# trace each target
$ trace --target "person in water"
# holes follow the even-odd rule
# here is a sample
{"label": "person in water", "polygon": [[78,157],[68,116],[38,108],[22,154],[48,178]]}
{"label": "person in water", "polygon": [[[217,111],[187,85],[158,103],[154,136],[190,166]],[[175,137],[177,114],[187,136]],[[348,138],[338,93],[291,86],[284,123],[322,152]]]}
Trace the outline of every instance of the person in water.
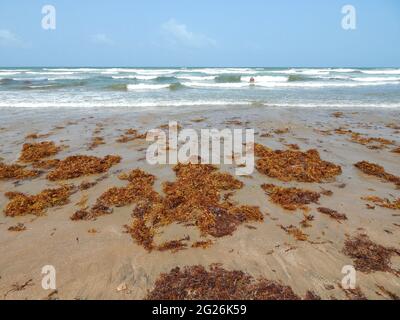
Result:
{"label": "person in water", "polygon": [[251,77],[250,80],[250,84],[254,84],[255,82],[255,81],[254,77]]}

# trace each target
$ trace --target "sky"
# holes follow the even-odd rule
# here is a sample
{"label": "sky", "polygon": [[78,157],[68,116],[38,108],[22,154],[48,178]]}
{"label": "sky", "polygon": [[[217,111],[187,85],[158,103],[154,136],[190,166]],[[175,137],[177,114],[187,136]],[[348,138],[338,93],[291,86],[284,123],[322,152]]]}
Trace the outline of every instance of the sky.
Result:
{"label": "sky", "polygon": [[[400,0],[394,0],[250,0],[140,0],[45,0],[0,0],[0,67],[46,66],[86,66],[179,67],[400,67]],[[355,10],[355,29],[344,29],[341,22],[346,15],[341,12],[344,5],[352,5]],[[42,7],[51,4],[55,9],[55,29],[44,29],[41,23],[47,12],[43,14]]]}

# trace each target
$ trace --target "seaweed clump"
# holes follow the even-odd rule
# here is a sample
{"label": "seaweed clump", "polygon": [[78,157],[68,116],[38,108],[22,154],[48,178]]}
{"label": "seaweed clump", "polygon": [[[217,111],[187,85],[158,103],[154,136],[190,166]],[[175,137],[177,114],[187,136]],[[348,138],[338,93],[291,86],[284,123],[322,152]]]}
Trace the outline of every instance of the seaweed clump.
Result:
{"label": "seaweed clump", "polygon": [[135,129],[127,129],[124,134],[119,137],[116,141],[116,142],[121,143],[125,143],[138,139],[145,139],[146,137],[146,133],[142,134],[138,134],[140,133]]}
{"label": "seaweed clump", "polygon": [[299,209],[307,210],[306,205],[312,203],[317,203],[320,197],[320,193],[308,190],[304,190],[292,187],[290,188],[285,188],[281,187],[271,184],[263,184],[261,187],[267,194],[273,202],[279,205],[285,209],[293,211]]}
{"label": "seaweed clump", "polygon": [[101,145],[104,145],[105,143],[104,139],[103,137],[95,136],[94,136],[91,141],[88,147],[89,150],[92,150],[96,148]]}
{"label": "seaweed clump", "polygon": [[[113,206],[120,207],[145,200],[150,201],[159,201],[159,196],[152,188],[155,178],[153,175],[145,173],[145,172],[139,169],[135,169],[128,174],[122,174],[118,177],[122,180],[128,180],[129,184],[125,187],[114,187],[108,190],[99,197],[92,208],[80,210],[74,213],[70,220],[92,220],[102,215],[111,214],[113,210],[109,207]],[[141,226],[140,229],[144,229]]]}
{"label": "seaweed clump", "polygon": [[109,170],[113,165],[118,164],[121,160],[121,156],[108,155],[103,158],[99,158],[94,156],[79,155],[67,157],[67,158],[58,162],[55,166],[54,170],[47,175],[47,179],[52,181],[59,180],[63,180],[76,178],[87,175],[103,173]]}
{"label": "seaweed clump", "polygon": [[81,220],[93,220],[100,216],[110,214],[114,211],[112,209],[106,206],[99,204],[95,204],[90,210],[86,209],[82,209],[75,212],[70,218],[70,219],[74,221]]}
{"label": "seaweed clump", "polygon": [[0,162],[0,180],[13,179],[24,179],[33,178],[39,175],[39,172],[26,169],[25,168],[27,167],[20,165],[14,164],[8,165]]}
{"label": "seaweed clump", "polygon": [[340,213],[335,210],[323,207],[319,207],[318,210],[320,213],[325,214],[329,216],[333,219],[339,222],[339,224],[341,220],[347,220],[347,218],[346,214]]}
{"label": "seaweed clump", "polygon": [[38,143],[25,143],[22,148],[22,151],[19,160],[23,162],[35,162],[48,157],[56,155],[61,149],[61,147],[55,145],[54,141],[45,141]]}
{"label": "seaweed clump", "polygon": [[69,198],[73,191],[73,187],[69,186],[64,186],[59,188],[53,189],[46,189],[38,194],[34,195],[28,195],[18,192],[8,192],[4,195],[11,200],[7,205],[4,211],[5,215],[12,217],[19,216],[23,216],[28,214],[32,214],[38,216],[43,215],[46,209],[57,206],[60,206],[68,203]]}
{"label": "seaweed clump", "polygon": [[339,128],[334,130],[335,134],[346,135],[350,135],[350,141],[356,143],[363,145],[370,149],[381,149],[385,148],[389,145],[393,145],[395,143],[392,141],[384,138],[368,137],[364,136],[361,134],[357,132],[353,132],[352,130],[348,130],[343,128]]}
{"label": "seaweed clump", "polygon": [[26,140],[31,139],[37,139],[46,138],[50,136],[51,135],[50,133],[46,134],[45,134],[31,133],[33,134],[28,134],[25,138]]}
{"label": "seaweed clump", "polygon": [[165,251],[170,250],[174,253],[187,248],[187,244],[184,242],[190,240],[190,238],[188,235],[187,237],[177,240],[167,241],[157,247],[158,250],[161,251]]}
{"label": "seaweed clump", "polygon": [[370,196],[366,197],[362,197],[361,199],[371,202],[381,207],[382,207],[394,210],[400,210],[400,198],[397,199],[393,201],[390,201],[390,200],[386,198],[382,198],[375,196]]}
{"label": "seaweed clump", "polygon": [[383,180],[394,183],[396,186],[400,186],[400,177],[394,175],[386,172],[383,166],[365,161],[362,161],[355,164],[355,167],[362,171],[364,173],[368,175],[375,176],[382,179]]}
{"label": "seaweed clump", "polygon": [[292,225],[291,225],[287,227],[281,226],[279,227],[283,230],[288,234],[292,236],[297,240],[300,241],[307,241],[308,239],[308,235],[304,233],[298,228]]}
{"label": "seaweed clump", "polygon": [[51,169],[55,167],[60,161],[59,159],[45,159],[47,160],[43,160],[37,161],[32,164],[33,168],[40,169]]}
{"label": "seaweed clump", "polygon": [[209,247],[213,244],[212,240],[207,240],[203,241],[197,241],[193,243],[191,247],[194,248],[201,248],[205,249]]}
{"label": "seaweed clump", "polygon": [[353,289],[344,289],[341,285],[339,286],[345,294],[348,300],[367,300],[367,299],[363,292],[361,291],[360,287],[357,287]]}
{"label": "seaweed clump", "polygon": [[130,181],[126,187],[115,187],[111,188],[104,193],[98,198],[97,202],[109,206],[115,206],[120,207],[135,203],[140,201],[145,200],[153,202],[155,201],[159,201],[160,197],[159,197],[158,193],[153,190],[153,186],[155,179],[154,175],[148,174],[140,169],[136,169],[127,174],[121,174],[118,179]]}
{"label": "seaweed clump", "polygon": [[208,272],[203,266],[187,266],[182,269],[178,267],[174,268],[168,273],[164,273],[157,279],[153,290],[148,293],[146,300],[298,300],[300,299],[289,286],[285,286],[277,282],[262,278],[258,280],[241,271],[228,271],[217,265],[211,265]]}
{"label": "seaweed clump", "polygon": [[347,239],[344,244],[343,253],[353,259],[355,268],[359,271],[366,273],[377,272],[375,271],[390,272],[399,276],[400,272],[392,269],[390,266],[391,261],[390,260],[393,255],[400,255],[400,251],[394,248],[388,248],[371,241],[367,235],[361,234],[351,239]]}
{"label": "seaweed clump", "polygon": [[330,162],[321,160],[320,156],[317,150],[313,149],[304,152],[296,150],[272,150],[260,144],[255,144],[255,155],[260,158],[256,163],[256,167],[258,171],[270,177],[278,179],[282,181],[291,181],[293,180],[301,182],[322,182],[341,174],[341,167]]}
{"label": "seaweed clump", "polygon": [[11,225],[8,229],[8,231],[19,232],[25,231],[27,229],[25,225],[22,223],[17,223],[16,225],[12,226]]}
{"label": "seaweed clump", "polygon": [[366,137],[361,135],[360,133],[352,132],[351,135],[351,141],[359,144],[367,146],[367,148],[372,149],[382,149],[386,147],[388,145],[394,145],[393,141],[388,140],[388,139],[372,137]]}
{"label": "seaweed clump", "polygon": [[391,151],[392,153],[396,153],[400,154],[400,147],[398,147],[396,148]]}
{"label": "seaweed clump", "polygon": [[177,178],[176,182],[167,182],[163,184],[164,197],[153,190],[154,176],[145,173],[140,170],[133,170],[130,174],[120,175],[121,179],[130,181],[126,187],[118,188],[112,188],[104,193],[98,200],[101,204],[121,206],[136,203],[132,214],[135,219],[132,225],[126,228],[137,243],[143,245],[147,250],[160,249],[153,242],[153,237],[157,229],[175,223],[197,226],[203,236],[208,235],[215,237],[221,237],[232,234],[241,223],[252,221],[263,221],[263,216],[258,207],[246,206],[236,206],[227,201],[221,201],[221,192],[243,188],[243,183],[227,173],[216,172],[217,168],[211,165],[189,164],[178,164],[174,168]]}

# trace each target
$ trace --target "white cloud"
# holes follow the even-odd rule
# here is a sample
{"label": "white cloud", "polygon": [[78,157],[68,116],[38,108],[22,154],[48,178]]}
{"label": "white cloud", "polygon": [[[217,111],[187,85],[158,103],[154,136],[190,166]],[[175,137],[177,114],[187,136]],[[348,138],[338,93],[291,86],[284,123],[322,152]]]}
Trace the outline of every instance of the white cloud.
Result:
{"label": "white cloud", "polygon": [[0,46],[7,47],[20,47],[24,46],[24,43],[14,34],[11,31],[3,29],[0,29]]}
{"label": "white cloud", "polygon": [[174,19],[171,19],[165,23],[161,27],[163,32],[166,38],[171,44],[176,45],[183,45],[191,47],[195,47],[197,48],[209,46],[216,46],[216,41],[202,34],[195,33],[188,30],[187,26],[178,22]]}
{"label": "white cloud", "polygon": [[96,44],[107,45],[112,45],[114,44],[113,40],[109,38],[106,34],[96,34],[91,37],[92,42]]}

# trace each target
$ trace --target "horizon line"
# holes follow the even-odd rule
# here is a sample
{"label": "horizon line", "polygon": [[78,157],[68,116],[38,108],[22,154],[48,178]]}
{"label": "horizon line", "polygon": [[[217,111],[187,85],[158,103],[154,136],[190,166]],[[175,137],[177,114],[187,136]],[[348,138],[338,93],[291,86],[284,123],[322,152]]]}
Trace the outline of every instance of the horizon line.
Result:
{"label": "horizon line", "polygon": [[52,66],[40,65],[34,66],[36,65],[30,66],[27,65],[23,66],[0,66],[0,68],[156,68],[160,69],[165,68],[171,68],[175,69],[182,68],[270,68],[270,69],[274,68],[278,69],[287,68],[352,68],[361,69],[372,68],[381,69],[400,68],[400,66],[132,66],[96,66],[84,65],[68,66],[62,65]]}

